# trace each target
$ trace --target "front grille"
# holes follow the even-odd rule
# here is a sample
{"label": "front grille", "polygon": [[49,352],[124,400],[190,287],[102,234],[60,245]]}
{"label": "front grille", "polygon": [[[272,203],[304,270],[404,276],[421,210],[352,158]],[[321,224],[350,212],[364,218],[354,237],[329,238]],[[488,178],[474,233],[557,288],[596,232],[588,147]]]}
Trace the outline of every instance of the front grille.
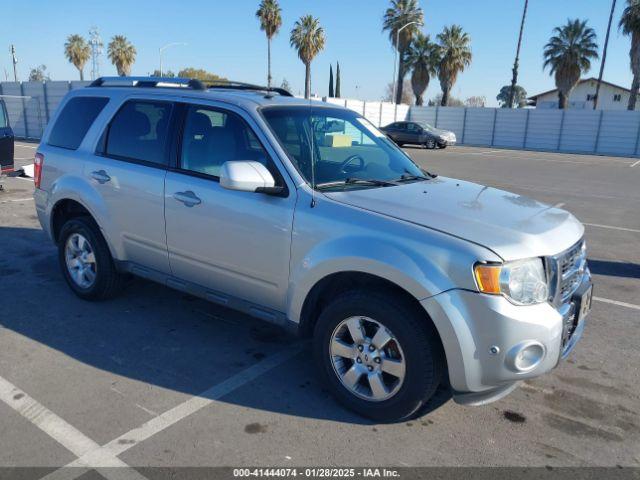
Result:
{"label": "front grille", "polygon": [[586,266],[586,251],[584,242],[582,240],[568,250],[557,257],[558,285],[558,291],[561,303],[567,301],[580,285]]}
{"label": "front grille", "polygon": [[584,240],[581,240],[567,250],[551,258],[549,264],[551,268],[550,275],[550,282],[552,289],[552,298],[553,302],[563,317],[562,348],[566,347],[574,332],[577,326],[577,314],[575,302],[571,302],[571,297],[579,287],[583,279],[583,276],[587,268],[586,259],[586,250]]}

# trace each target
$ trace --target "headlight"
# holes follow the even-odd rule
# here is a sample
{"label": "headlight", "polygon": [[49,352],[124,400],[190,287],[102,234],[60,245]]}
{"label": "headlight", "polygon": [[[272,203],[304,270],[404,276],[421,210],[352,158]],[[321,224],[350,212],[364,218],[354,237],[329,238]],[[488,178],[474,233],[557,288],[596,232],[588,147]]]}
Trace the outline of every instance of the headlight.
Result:
{"label": "headlight", "polygon": [[505,263],[501,265],[477,264],[474,269],[475,276],[479,291],[490,294],[502,294],[514,303],[521,305],[531,305],[547,301],[549,293],[546,275],[542,259],[538,258],[529,259]]}

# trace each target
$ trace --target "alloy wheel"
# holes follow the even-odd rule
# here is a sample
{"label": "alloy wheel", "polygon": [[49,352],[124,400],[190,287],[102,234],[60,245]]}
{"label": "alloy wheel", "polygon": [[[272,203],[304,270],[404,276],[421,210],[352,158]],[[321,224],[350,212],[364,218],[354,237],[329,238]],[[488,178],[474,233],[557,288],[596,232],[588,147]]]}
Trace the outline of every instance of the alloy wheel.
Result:
{"label": "alloy wheel", "polygon": [[78,233],[73,233],[67,240],[65,246],[65,260],[68,272],[71,278],[75,284],[84,289],[90,288],[94,283],[96,279],[97,268],[94,251],[88,240],[82,235]]}
{"label": "alloy wheel", "polygon": [[333,367],[335,373],[344,387],[358,397],[369,401],[378,402],[386,400],[394,396],[402,386],[406,372],[405,357],[399,342],[392,332],[380,322],[368,317],[354,316],[344,320],[337,325],[332,334],[330,340],[329,353]]}

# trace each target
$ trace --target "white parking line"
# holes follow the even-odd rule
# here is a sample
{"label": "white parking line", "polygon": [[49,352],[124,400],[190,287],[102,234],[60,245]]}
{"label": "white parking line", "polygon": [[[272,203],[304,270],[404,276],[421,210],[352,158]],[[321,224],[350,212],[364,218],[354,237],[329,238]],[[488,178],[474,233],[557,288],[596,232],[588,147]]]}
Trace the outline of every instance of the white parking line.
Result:
{"label": "white parking line", "polygon": [[34,198],[32,197],[27,197],[29,198],[13,199],[7,200],[0,203],[13,202],[19,202],[30,201],[34,201]]}
{"label": "white parking line", "polygon": [[109,461],[145,440],[160,432],[202,409],[235,390],[243,386],[290,359],[302,351],[305,345],[301,344],[292,348],[266,358],[222,382],[189,399],[134,429],[120,436],[101,447],[97,446],[74,461],[45,477],[41,480],[55,480],[63,478],[69,480],[76,478],[83,474],[83,469],[72,470],[66,467],[88,467],[105,466]]}
{"label": "white parking line", "polygon": [[38,145],[28,145],[20,144],[16,143],[15,146],[20,147],[35,149],[39,148],[38,147]]}
{"label": "white parking line", "polygon": [[[33,398],[4,378],[0,376],[0,399],[6,404],[76,456],[81,457],[101,447],[73,426],[38,402]],[[99,467],[118,467],[126,469],[127,478],[145,480],[146,478],[130,467],[124,462],[114,456],[109,457],[105,454]],[[107,478],[114,480],[121,479],[122,475],[111,475],[112,468],[105,468],[101,473]],[[85,470],[75,472],[78,476],[83,474]]]}
{"label": "white parking line", "polygon": [[630,165],[630,167],[634,167],[640,164],[640,160],[637,161]]}
{"label": "white parking line", "polygon": [[640,310],[640,305],[636,305],[624,302],[609,299],[605,298],[599,297],[594,296],[593,299],[600,302],[607,303],[627,308],[638,310]]}
{"label": "white parking line", "polygon": [[636,233],[640,233],[640,229],[635,229],[624,227],[611,226],[607,225],[597,224],[587,223],[583,222],[583,224],[588,226],[600,228],[610,229],[624,231],[632,232]]}

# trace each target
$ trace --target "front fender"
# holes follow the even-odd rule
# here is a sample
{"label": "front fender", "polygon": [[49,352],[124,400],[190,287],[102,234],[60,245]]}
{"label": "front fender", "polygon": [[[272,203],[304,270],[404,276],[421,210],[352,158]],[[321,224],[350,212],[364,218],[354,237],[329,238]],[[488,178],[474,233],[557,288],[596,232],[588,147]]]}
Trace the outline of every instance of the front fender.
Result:
{"label": "front fender", "polygon": [[372,236],[349,236],[330,240],[317,245],[306,253],[302,261],[294,263],[290,276],[287,316],[291,320],[299,323],[304,302],[312,288],[324,278],[332,274],[343,272],[357,272],[370,274],[392,282],[407,291],[418,300],[427,298],[449,288],[453,288],[450,278],[436,265],[417,252]]}

